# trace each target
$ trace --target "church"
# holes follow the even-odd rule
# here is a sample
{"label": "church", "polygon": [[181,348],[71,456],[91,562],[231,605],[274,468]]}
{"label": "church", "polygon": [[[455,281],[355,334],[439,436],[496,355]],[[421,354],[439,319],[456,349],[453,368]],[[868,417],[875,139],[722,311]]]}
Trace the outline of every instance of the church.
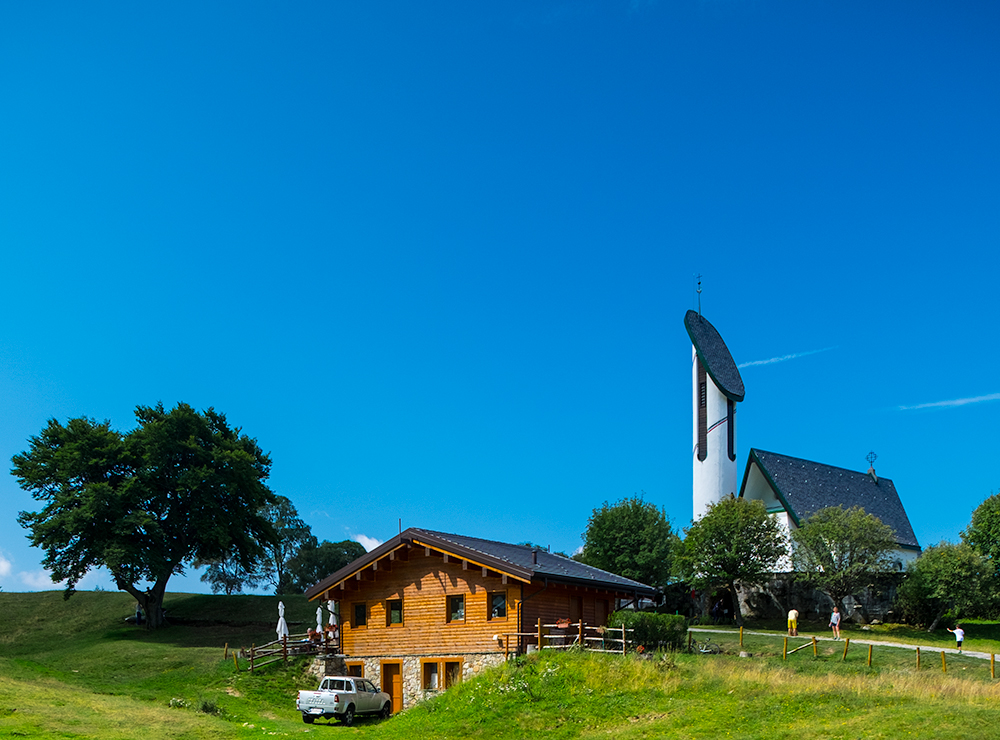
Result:
{"label": "church", "polygon": [[745,389],[739,370],[719,332],[701,313],[690,309],[683,320],[692,345],[693,431],[693,518],[704,516],[710,505],[729,495],[763,502],[767,510],[790,532],[799,527],[814,513],[829,506],[860,507],[893,528],[896,538],[895,563],[900,570],[919,555],[921,550],[894,484],[889,478],[878,478],[873,467],[864,473],[755,448],[750,449],[741,481],[738,485],[736,438],[737,404],[744,401]]}

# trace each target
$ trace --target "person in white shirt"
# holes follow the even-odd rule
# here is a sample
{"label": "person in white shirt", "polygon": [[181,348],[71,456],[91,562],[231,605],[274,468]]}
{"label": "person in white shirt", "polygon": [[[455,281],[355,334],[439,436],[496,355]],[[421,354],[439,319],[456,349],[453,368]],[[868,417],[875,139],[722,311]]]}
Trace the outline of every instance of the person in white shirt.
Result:
{"label": "person in white shirt", "polygon": [[956,625],[956,629],[947,628],[949,632],[955,633],[958,651],[961,654],[965,631],[961,627],[961,625]]}
{"label": "person in white shirt", "polygon": [[841,614],[838,607],[834,606],[829,625],[832,628],[834,640],[840,640],[840,628]]}

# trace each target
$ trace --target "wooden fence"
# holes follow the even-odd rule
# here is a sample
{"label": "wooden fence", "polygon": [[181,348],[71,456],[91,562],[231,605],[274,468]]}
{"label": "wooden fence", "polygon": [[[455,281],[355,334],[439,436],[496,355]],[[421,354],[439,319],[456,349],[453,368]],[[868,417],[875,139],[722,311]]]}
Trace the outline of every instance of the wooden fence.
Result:
{"label": "wooden fence", "polygon": [[324,631],[322,641],[311,641],[308,633],[284,636],[279,640],[273,641],[260,646],[252,645],[248,652],[251,673],[258,668],[280,661],[287,664],[289,657],[308,656],[319,656],[339,653],[340,649],[339,637],[331,639]]}
{"label": "wooden fence", "polygon": [[[533,637],[533,644],[539,649],[559,649],[577,648],[588,651],[624,654],[628,651],[630,642],[627,634],[635,631],[621,627],[610,627],[588,626],[582,620],[573,624],[567,620],[545,625],[539,618],[536,631],[529,633],[507,633],[497,636],[502,638],[506,657],[519,652],[518,646],[524,637],[524,643],[529,646]],[[512,647],[512,637],[515,643]]]}

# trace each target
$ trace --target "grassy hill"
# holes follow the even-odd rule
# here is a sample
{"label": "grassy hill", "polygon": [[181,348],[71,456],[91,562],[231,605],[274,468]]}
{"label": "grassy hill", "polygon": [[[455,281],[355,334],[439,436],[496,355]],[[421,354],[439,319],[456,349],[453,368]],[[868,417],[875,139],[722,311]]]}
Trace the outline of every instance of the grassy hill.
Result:
{"label": "grassy hill", "polygon": [[[312,688],[316,682],[304,675],[305,662],[267,668],[252,675],[224,657],[224,645],[239,646],[271,640],[277,601],[275,597],[170,595],[165,604],[172,626],[152,633],[125,623],[135,603],[125,594],[82,591],[66,602],[58,592],[0,595],[0,738],[236,738],[296,735],[328,736],[363,735],[375,738],[653,738],[1000,738],[1000,724],[994,720],[1000,685],[990,679],[988,664],[968,658],[949,658],[947,675],[926,654],[924,670],[916,672],[912,652],[879,647],[874,665],[868,668],[866,649],[841,660],[841,644],[823,643],[817,658],[809,648],[781,661],[781,639],[756,637],[745,642],[753,658],[738,658],[737,635],[723,637],[726,656],[670,655],[648,658],[550,653],[514,661],[384,722],[362,720],[356,728],[302,724],[293,702],[297,688]],[[286,618],[310,625],[314,608],[301,597],[285,597]]]}

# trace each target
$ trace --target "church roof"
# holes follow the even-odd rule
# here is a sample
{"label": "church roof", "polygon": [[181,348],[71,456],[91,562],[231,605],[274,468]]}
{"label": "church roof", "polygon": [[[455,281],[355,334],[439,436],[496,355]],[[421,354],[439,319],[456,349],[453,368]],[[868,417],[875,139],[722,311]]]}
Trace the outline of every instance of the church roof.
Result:
{"label": "church roof", "polygon": [[689,310],[685,316],[684,323],[691,340],[700,359],[710,377],[726,397],[736,402],[744,401],[745,388],[739,371],[722,337],[710,322],[694,310]]}
{"label": "church roof", "polygon": [[826,507],[841,505],[846,509],[857,506],[876,516],[895,531],[898,544],[903,548],[920,550],[920,548],[893,482],[887,478],[876,478],[868,474],[753,448],[750,452],[740,492],[743,497],[752,464],[756,463],[767,481],[794,521],[799,526],[813,514]]}

